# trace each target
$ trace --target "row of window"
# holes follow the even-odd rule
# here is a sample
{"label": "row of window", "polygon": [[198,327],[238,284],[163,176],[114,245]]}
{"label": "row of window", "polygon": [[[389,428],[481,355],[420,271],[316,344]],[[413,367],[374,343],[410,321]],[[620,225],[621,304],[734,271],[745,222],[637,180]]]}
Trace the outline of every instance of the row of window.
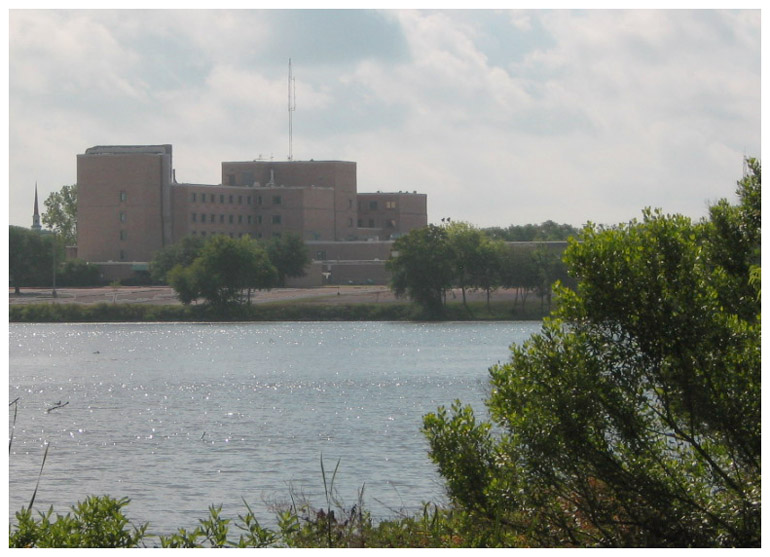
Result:
{"label": "row of window", "polygon": [[[229,232],[220,232],[202,231],[192,230],[191,233],[193,235],[199,235],[203,237],[209,236],[224,235],[228,235],[232,238],[240,238],[247,235],[253,238],[257,239],[261,239],[263,236],[261,232],[247,233],[241,232],[237,233]],[[271,235],[276,238],[281,237],[281,232],[275,232]]]}
{"label": "row of window", "polygon": [[[251,215],[230,215],[219,214],[217,219],[217,214],[195,213],[191,213],[191,222],[196,223],[213,223],[225,224],[226,221],[229,224],[236,224],[236,216],[237,216],[237,224],[244,224],[244,216],[245,218],[245,224],[250,225],[255,223],[261,225],[263,221],[262,215],[257,215],[254,217]],[[271,220],[271,224],[282,224],[282,215],[272,215]]]}
{"label": "row of window", "polygon": [[[358,228],[375,228],[375,219],[368,219],[368,224],[364,224],[364,219],[358,219]],[[396,220],[392,219],[385,220],[385,228],[396,228]]]}
{"label": "row of window", "polygon": [[[224,194],[210,194],[199,192],[191,192],[190,196],[191,202],[210,203],[214,203],[225,204],[225,203],[242,205],[245,199],[247,205],[252,205],[252,196],[250,195],[242,196],[244,195]],[[282,205],[282,195],[274,195],[271,200],[273,205]],[[256,198],[256,205],[262,205],[263,201],[262,196],[259,194]]]}
{"label": "row of window", "polygon": [[[397,201],[384,201],[385,209],[389,210],[393,210],[397,208]],[[377,200],[372,200],[368,202],[368,209],[373,211],[378,210],[379,204]],[[365,206],[364,202],[359,202],[359,210],[364,210]]]}

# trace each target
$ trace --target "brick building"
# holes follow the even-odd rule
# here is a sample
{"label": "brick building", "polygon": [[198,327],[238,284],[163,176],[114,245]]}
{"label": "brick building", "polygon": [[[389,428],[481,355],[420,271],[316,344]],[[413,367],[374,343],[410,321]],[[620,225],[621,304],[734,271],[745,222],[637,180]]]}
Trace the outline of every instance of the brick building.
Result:
{"label": "brick building", "polygon": [[[383,267],[392,240],[412,229],[427,225],[427,196],[419,193],[357,193],[356,163],[341,161],[251,161],[222,163],[222,183],[218,185],[179,183],[175,181],[171,145],[101,146],[89,148],[77,158],[78,208],[78,258],[101,265],[110,278],[120,278],[145,267],[156,251],[189,235],[207,236],[223,234],[267,239],[289,233],[297,234],[310,245],[325,246],[323,250],[311,247],[311,256],[324,270],[326,279],[334,275],[339,282],[351,282],[342,275],[328,271],[333,264],[354,268],[353,261],[365,268]],[[328,256],[347,251],[334,246],[346,242],[357,253],[354,260]],[[356,280],[383,282],[383,269],[374,269],[370,274],[377,278],[361,279],[357,270]],[[320,284],[321,278],[312,279]]]}

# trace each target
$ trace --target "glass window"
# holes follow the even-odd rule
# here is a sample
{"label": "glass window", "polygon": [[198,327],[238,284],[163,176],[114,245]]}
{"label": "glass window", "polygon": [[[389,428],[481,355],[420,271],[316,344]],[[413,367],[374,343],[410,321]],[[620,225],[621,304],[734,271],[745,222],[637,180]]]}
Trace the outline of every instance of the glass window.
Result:
{"label": "glass window", "polygon": [[120,195],[119,198],[121,202],[125,202],[127,198],[127,194],[126,191],[120,191]]}
{"label": "glass window", "polygon": [[272,218],[272,224],[281,224],[281,215],[273,215]]}

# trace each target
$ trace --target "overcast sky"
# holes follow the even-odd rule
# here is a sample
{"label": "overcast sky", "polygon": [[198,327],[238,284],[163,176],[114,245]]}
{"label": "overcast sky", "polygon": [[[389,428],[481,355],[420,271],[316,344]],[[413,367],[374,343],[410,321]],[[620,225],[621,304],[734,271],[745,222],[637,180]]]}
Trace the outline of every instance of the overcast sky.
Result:
{"label": "overcast sky", "polygon": [[760,11],[562,11],[11,11],[9,15],[9,223],[30,226],[35,182],[42,202],[50,192],[76,182],[76,155],[95,145],[171,143],[178,182],[220,184],[222,161],[250,160],[261,156],[285,161],[289,153],[288,62],[291,57],[296,86],[296,110],[293,114],[293,159],[357,161],[359,192],[412,190],[427,193],[429,222],[449,217],[483,227],[556,221],[580,226],[588,221],[612,224],[638,217],[646,205],[700,219],[714,200],[733,197],[744,156],[760,156]]}

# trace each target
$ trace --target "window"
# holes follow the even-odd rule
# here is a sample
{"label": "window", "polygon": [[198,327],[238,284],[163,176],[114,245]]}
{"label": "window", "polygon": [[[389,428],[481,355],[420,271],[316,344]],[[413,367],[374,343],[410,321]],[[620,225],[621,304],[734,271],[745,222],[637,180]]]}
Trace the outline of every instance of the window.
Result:
{"label": "window", "polygon": [[204,223],[206,222],[206,214],[202,213],[201,216],[201,222]]}
{"label": "window", "polygon": [[210,194],[210,201],[211,203],[215,203],[215,194]]}
{"label": "window", "polygon": [[272,224],[281,224],[281,215],[273,215],[272,218]]}
{"label": "window", "polygon": [[238,203],[239,205],[242,204],[242,199],[243,199],[241,195],[239,195],[238,198]]}
{"label": "window", "polygon": [[369,204],[369,209],[372,210],[377,210],[378,208],[378,202],[376,201],[370,201]]}
{"label": "window", "polygon": [[249,215],[247,217],[247,224],[252,224],[252,217],[253,216]]}
{"label": "window", "polygon": [[396,224],[396,221],[393,219],[389,219],[387,222],[387,227],[390,228],[395,228]]}
{"label": "window", "polygon": [[192,202],[196,202],[196,199],[197,195],[194,191],[192,194],[191,192],[191,200]]}
{"label": "window", "polygon": [[238,215],[238,224],[242,224],[243,222],[243,215]]}
{"label": "window", "polygon": [[119,197],[120,201],[121,202],[125,202],[127,198],[127,194],[126,191],[120,191]]}
{"label": "window", "polygon": [[234,200],[234,199],[233,195],[229,195],[229,203],[232,204]]}
{"label": "window", "polygon": [[224,194],[220,194],[220,203],[224,203],[224,196],[225,198]]}
{"label": "window", "polygon": [[225,215],[221,214],[220,215],[220,221],[219,219],[220,224],[223,224],[225,219]]}
{"label": "window", "polygon": [[215,214],[211,214],[210,217],[210,221],[212,224],[216,222],[216,216]]}
{"label": "window", "polygon": [[368,223],[368,227],[370,228],[374,228],[375,226],[375,224],[374,219],[369,219]]}
{"label": "window", "polygon": [[282,199],[280,195],[276,196],[273,196],[273,200],[272,198],[273,205],[281,205],[282,201]]}
{"label": "window", "polygon": [[350,218],[348,220],[348,227],[352,227],[353,225],[353,220],[354,219]]}
{"label": "window", "polygon": [[257,218],[257,224],[262,224],[262,215],[258,215]]}
{"label": "window", "polygon": [[252,201],[252,197],[250,195],[248,196],[247,197],[247,204],[249,204],[250,205]]}
{"label": "window", "polygon": [[193,222],[197,222],[197,215],[196,213],[192,213],[191,216],[191,221]]}
{"label": "window", "polygon": [[235,186],[236,184],[236,178],[235,174],[228,174],[228,184],[231,186]]}
{"label": "window", "polygon": [[229,224],[233,224],[234,220],[234,217],[231,213],[228,220]]}
{"label": "window", "polygon": [[125,223],[126,221],[126,213],[121,211],[119,214],[119,218],[121,223]]}
{"label": "window", "polygon": [[387,201],[385,205],[386,207],[386,209],[396,209],[396,202],[394,201]]}
{"label": "window", "polygon": [[262,205],[262,198],[261,196],[257,196],[257,203],[258,205]]}
{"label": "window", "polygon": [[120,230],[120,239],[121,241],[125,241],[127,237],[127,233],[126,230]]}
{"label": "window", "polygon": [[363,221],[362,219],[358,219],[357,224],[358,227],[361,228],[363,227]]}
{"label": "window", "polygon": [[326,251],[324,250],[320,250],[316,252],[316,255],[315,259],[318,260],[326,260]]}

